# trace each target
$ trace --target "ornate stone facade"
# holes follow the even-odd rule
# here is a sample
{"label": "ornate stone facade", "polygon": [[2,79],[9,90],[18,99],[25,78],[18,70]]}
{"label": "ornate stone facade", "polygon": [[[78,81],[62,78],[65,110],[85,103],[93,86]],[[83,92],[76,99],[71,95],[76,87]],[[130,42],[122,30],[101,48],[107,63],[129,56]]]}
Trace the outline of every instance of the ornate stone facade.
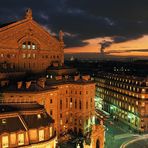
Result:
{"label": "ornate stone facade", "polygon": [[11,68],[16,70],[23,71],[40,72],[44,72],[53,62],[57,62],[61,65],[62,65],[64,61],[63,46],[64,48],[63,38],[63,34],[61,30],[59,34],[59,36],[60,40],[58,40],[54,37],[49,34],[46,30],[33,20],[32,15],[32,11],[29,9],[26,13],[25,19],[21,20],[17,22],[11,23],[8,25],[4,25],[4,27],[0,28],[0,41],[1,39],[0,46],[0,64],[6,63],[11,64]]}
{"label": "ornate stone facade", "polygon": [[[32,16],[32,12],[30,9],[26,12],[25,19],[5,26],[5,27],[0,28],[0,40],[1,38],[0,47],[0,66],[4,71],[0,76],[0,81],[2,89],[0,97],[1,103],[22,103],[20,104],[36,102],[41,105],[45,105],[44,106],[47,112],[55,120],[54,125],[57,136],[60,137],[60,135],[69,132],[73,132],[82,134],[86,134],[91,131],[92,126],[95,122],[95,107],[94,103],[95,91],[95,83],[91,80],[90,76],[80,76],[76,69],[64,66],[64,58],[63,49],[64,45],[63,38],[63,33],[61,30],[59,33],[59,40],[52,36],[38,24],[34,21]],[[27,77],[18,80],[18,76],[20,77],[23,75]],[[34,73],[42,73],[42,75],[35,75],[38,77],[35,77]],[[33,74],[28,78],[27,72]],[[11,69],[11,73],[5,72],[5,71],[9,70]]]}

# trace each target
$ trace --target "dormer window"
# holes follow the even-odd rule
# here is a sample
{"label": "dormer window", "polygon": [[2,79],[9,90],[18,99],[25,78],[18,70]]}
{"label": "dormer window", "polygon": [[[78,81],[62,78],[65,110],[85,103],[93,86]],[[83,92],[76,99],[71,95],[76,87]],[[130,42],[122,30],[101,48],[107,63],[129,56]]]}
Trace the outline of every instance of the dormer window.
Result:
{"label": "dormer window", "polygon": [[41,114],[37,114],[37,118],[40,119],[41,118]]}
{"label": "dormer window", "polygon": [[6,119],[2,119],[2,124],[6,124]]}
{"label": "dormer window", "polygon": [[30,51],[30,49],[34,50],[38,48],[37,47],[36,44],[30,41],[25,41],[27,42],[23,42],[22,47],[22,49],[29,49]]}

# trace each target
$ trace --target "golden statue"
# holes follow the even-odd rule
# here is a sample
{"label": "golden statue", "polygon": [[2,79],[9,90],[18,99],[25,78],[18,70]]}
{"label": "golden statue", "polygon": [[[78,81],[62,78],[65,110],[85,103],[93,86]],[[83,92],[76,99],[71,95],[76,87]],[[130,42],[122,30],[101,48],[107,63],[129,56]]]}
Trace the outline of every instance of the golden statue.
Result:
{"label": "golden statue", "polygon": [[59,40],[62,41],[63,41],[64,32],[61,30],[60,29],[59,36]]}

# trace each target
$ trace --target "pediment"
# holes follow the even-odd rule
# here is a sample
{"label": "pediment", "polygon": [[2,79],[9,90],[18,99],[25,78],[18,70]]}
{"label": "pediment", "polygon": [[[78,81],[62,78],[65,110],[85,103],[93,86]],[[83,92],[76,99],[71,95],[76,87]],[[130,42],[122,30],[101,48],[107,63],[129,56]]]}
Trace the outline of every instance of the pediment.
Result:
{"label": "pediment", "polygon": [[50,35],[43,27],[33,20],[29,20],[25,19],[24,20],[14,23],[2,28],[0,28],[0,40],[1,40],[0,44],[0,48],[15,48],[19,49],[19,43],[23,40],[28,38],[28,40],[34,39],[35,40],[40,44],[40,49],[47,50],[59,50],[60,48],[60,42],[55,38]]}

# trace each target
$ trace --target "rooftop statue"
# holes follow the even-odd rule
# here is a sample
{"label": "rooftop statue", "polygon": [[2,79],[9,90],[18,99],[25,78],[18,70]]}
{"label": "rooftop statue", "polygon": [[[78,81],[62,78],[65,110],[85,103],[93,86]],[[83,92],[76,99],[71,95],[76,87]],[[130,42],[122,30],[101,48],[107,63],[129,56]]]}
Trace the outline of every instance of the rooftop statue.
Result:
{"label": "rooftop statue", "polygon": [[26,10],[26,13],[25,18],[28,19],[32,19],[32,8],[31,10],[30,8]]}

